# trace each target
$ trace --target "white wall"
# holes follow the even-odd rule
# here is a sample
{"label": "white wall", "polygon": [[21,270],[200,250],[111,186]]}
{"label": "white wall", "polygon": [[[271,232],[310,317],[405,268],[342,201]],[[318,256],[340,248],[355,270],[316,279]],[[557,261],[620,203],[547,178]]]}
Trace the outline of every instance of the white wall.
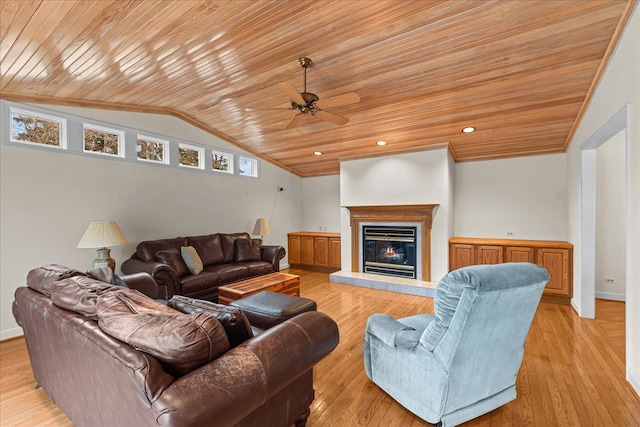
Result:
{"label": "white wall", "polygon": [[301,231],[317,231],[340,232],[340,175],[325,176],[306,178],[302,178],[302,205],[303,227]]}
{"label": "white wall", "polygon": [[[434,217],[431,238],[431,281],[437,281],[448,272],[448,243],[453,206],[450,206],[452,178],[447,148],[430,151],[341,162],[340,183],[340,206],[397,205],[422,204],[440,204]],[[341,220],[342,270],[351,271],[351,234],[348,209],[342,208]]]}
{"label": "white wall", "polygon": [[[596,150],[596,250],[595,281],[596,297],[620,300],[625,300],[625,282],[626,224],[625,220],[626,198],[626,169],[625,164],[626,136],[624,132],[610,139]],[[606,282],[614,279],[614,283]]]}
{"label": "white wall", "polygon": [[[457,163],[455,171],[454,218],[454,235],[458,237],[475,237],[550,240],[567,240],[566,207],[566,163],[565,154],[556,154],[506,159]],[[514,236],[507,236],[508,231],[514,232]]]}
{"label": "white wall", "polygon": [[[58,263],[82,270],[89,269],[96,252],[92,249],[77,249],[76,245],[90,221],[97,219],[108,219],[117,221],[130,244],[111,249],[119,267],[135,250],[135,246],[143,240],[219,232],[252,231],[256,218],[274,215],[271,224],[272,235],[266,238],[266,243],[287,246],[287,232],[299,230],[302,226],[301,195],[301,178],[263,161],[260,162],[260,175],[259,179],[200,172],[79,155],[73,155],[46,150],[3,145],[0,149],[0,339],[22,334],[11,313],[14,289],[25,284],[25,277],[30,269],[49,263]],[[240,151],[208,134],[179,120],[166,116],[59,107],[55,110],[191,141]],[[279,193],[274,212],[274,204],[278,185],[285,189]]]}
{"label": "white wall", "polygon": [[627,265],[626,322],[632,327],[627,329],[627,377],[634,386],[635,390],[640,394],[640,335],[637,331],[637,325],[640,325],[640,263],[636,260],[640,260],[640,81],[640,8],[636,6],[610,61],[573,138],[567,154],[567,180],[569,240],[574,244],[574,297],[572,302],[579,312],[582,312],[583,286],[580,275],[582,267],[581,263],[580,226],[580,163],[581,153],[580,146],[592,135],[627,104],[629,105],[629,117],[627,131],[628,144],[627,159],[628,172],[627,203],[627,259],[632,261]]}

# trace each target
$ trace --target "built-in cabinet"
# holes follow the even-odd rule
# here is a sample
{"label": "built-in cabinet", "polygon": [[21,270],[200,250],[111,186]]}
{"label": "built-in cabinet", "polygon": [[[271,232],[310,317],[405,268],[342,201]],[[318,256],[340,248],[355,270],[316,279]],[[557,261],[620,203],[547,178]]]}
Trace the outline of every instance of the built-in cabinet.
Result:
{"label": "built-in cabinet", "polygon": [[478,238],[466,238],[456,237],[449,240],[449,271],[471,265],[484,264],[493,264],[507,262],[528,262],[535,263],[546,268],[551,277],[545,288],[543,295],[543,300],[565,303],[569,303],[572,296],[572,269],[573,245],[564,241],[552,241]]}
{"label": "built-in cabinet", "polygon": [[293,233],[288,233],[288,258],[290,266],[306,268],[304,267],[326,270],[339,270],[341,267],[341,251],[340,233],[318,232],[297,232]]}

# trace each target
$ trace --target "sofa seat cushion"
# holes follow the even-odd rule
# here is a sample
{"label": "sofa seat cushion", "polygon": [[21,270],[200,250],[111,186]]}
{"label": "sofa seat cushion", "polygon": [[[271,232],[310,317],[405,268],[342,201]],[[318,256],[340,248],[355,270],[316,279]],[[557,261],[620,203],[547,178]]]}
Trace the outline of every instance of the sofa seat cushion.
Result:
{"label": "sofa seat cushion", "polygon": [[206,289],[219,286],[221,283],[221,279],[219,273],[208,271],[204,271],[197,275],[189,275],[182,277],[181,282],[183,294],[193,294]]}
{"label": "sofa seat cushion", "polygon": [[201,259],[205,267],[214,264],[220,264],[224,262],[224,257],[222,243],[218,234],[211,234],[211,235],[188,237],[187,239],[190,245],[194,247]]}
{"label": "sofa seat cushion", "polygon": [[269,274],[274,272],[273,270],[273,266],[271,263],[263,261],[250,261],[246,262],[235,263],[238,265],[245,266],[248,270],[248,277],[252,277],[257,276]]}
{"label": "sofa seat cushion", "polygon": [[208,272],[217,273],[220,277],[220,282],[222,285],[233,282],[245,279],[245,278],[249,277],[249,272],[248,267],[238,263],[234,263],[230,264],[223,264],[207,267],[205,271]]}
{"label": "sofa seat cushion", "polygon": [[157,252],[173,248],[179,249],[183,246],[189,246],[186,237],[178,237],[171,239],[166,239],[147,241],[142,242],[136,246],[136,254],[138,258],[149,261],[155,261],[155,256]]}
{"label": "sofa seat cushion", "polygon": [[107,334],[131,345],[138,350],[156,357],[168,372],[177,376],[182,375],[218,357],[230,348],[229,342],[224,328],[215,317],[203,313],[185,314],[164,305],[134,290],[120,288],[98,296],[97,309],[99,327]]}
{"label": "sofa seat cushion", "polygon": [[52,303],[60,307],[83,315],[94,320],[98,320],[97,313],[97,298],[112,289],[117,288],[113,285],[84,276],[75,276],[55,282],[50,288],[50,296]]}
{"label": "sofa seat cushion", "polygon": [[217,318],[223,326],[232,348],[244,342],[254,336],[251,326],[246,316],[243,311],[237,308],[202,300],[179,295],[174,295],[168,302],[168,306],[184,313],[199,313],[203,312]]}

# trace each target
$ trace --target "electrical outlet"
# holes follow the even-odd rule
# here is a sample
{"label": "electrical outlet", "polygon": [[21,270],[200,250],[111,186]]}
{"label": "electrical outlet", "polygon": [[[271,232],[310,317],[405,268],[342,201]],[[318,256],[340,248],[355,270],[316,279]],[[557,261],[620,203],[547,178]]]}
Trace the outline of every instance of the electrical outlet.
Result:
{"label": "electrical outlet", "polygon": [[511,231],[507,231],[506,234],[508,236],[515,236],[515,232]]}
{"label": "electrical outlet", "polygon": [[609,284],[613,284],[615,283],[615,279],[611,278],[606,278],[605,277],[604,282]]}

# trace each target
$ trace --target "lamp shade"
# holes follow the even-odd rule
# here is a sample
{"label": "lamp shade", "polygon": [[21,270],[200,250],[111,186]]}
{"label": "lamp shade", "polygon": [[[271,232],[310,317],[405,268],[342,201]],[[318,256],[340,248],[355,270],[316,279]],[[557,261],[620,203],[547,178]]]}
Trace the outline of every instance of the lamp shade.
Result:
{"label": "lamp shade", "polygon": [[270,229],[268,220],[263,218],[262,218],[257,219],[257,220],[253,230],[253,235],[267,236],[270,235]]}
{"label": "lamp shade", "polygon": [[126,244],[127,240],[119,227],[115,221],[92,221],[77,245],[78,248],[101,248],[111,246],[116,246]]}

